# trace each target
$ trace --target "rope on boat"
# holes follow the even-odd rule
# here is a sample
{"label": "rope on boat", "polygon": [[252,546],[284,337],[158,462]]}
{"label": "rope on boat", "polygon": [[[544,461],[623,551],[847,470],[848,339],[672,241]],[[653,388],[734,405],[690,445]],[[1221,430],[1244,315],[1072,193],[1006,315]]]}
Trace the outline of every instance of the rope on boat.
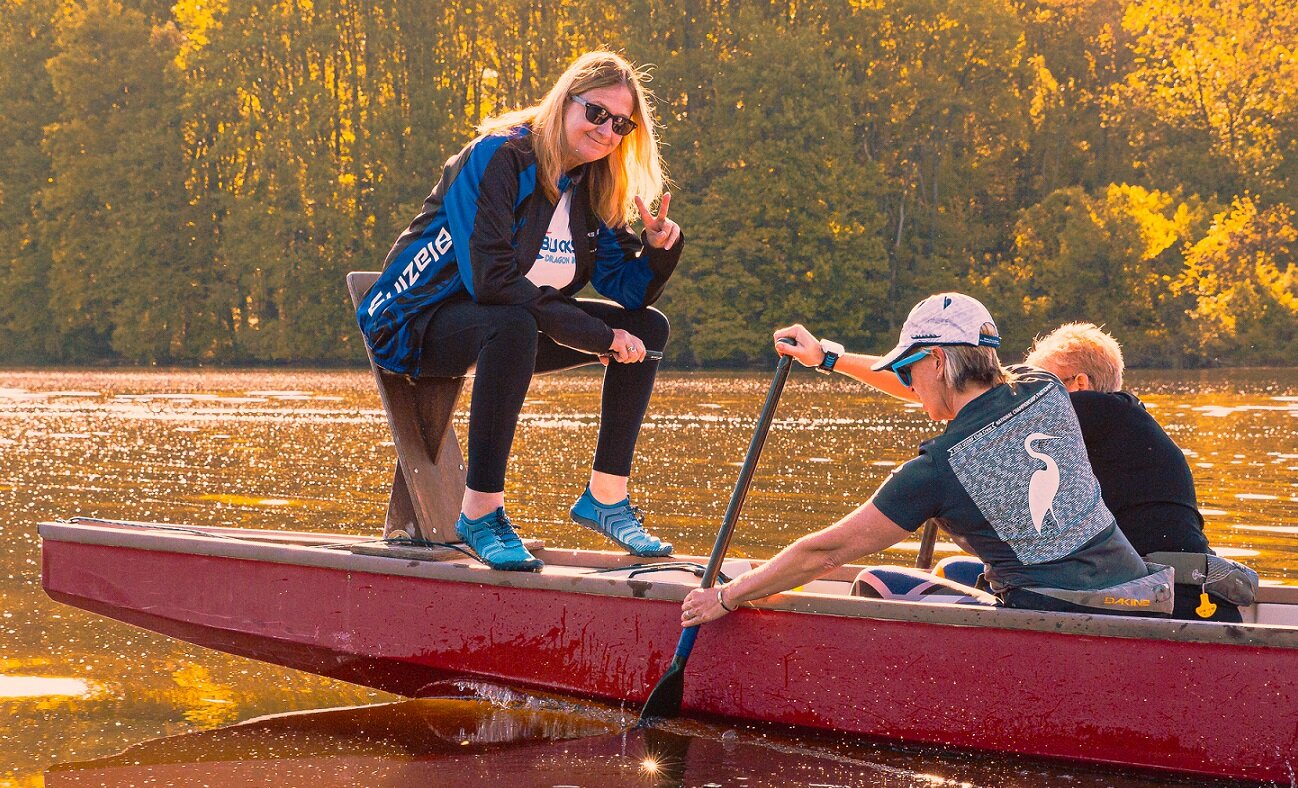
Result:
{"label": "rope on boat", "polygon": [[461,543],[437,542],[408,537],[398,537],[396,538],[384,538],[363,542],[342,543],[335,545],[328,545],[324,547],[338,548],[342,549],[355,544],[367,544],[376,543],[390,546],[428,548],[447,548],[455,550],[480,563],[487,564],[469,550],[463,547]]}
{"label": "rope on boat", "polygon": [[[627,576],[629,579],[641,574],[663,571],[678,571],[683,570],[688,571],[700,579],[706,571],[706,567],[698,563],[682,561],[670,562],[643,564],[635,564],[628,566],[592,570],[589,574],[624,572],[630,570]],[[717,575],[723,583],[728,583],[731,579],[722,572]]]}

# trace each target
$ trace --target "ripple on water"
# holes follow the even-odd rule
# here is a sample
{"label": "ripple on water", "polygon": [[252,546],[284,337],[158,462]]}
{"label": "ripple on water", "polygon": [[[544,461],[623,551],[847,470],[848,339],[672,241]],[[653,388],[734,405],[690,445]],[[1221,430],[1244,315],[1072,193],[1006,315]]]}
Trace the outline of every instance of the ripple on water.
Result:
{"label": "ripple on water", "polygon": [[1276,526],[1254,525],[1236,525],[1232,527],[1238,530],[1289,535],[1298,535],[1298,526]]}
{"label": "ripple on water", "polygon": [[1255,557],[1261,554],[1259,551],[1254,549],[1212,545],[1213,552],[1219,556],[1225,558],[1237,559]]}
{"label": "ripple on water", "polygon": [[80,698],[90,697],[94,691],[90,683],[84,680],[72,678],[21,676],[0,676],[0,698],[12,699],[57,697]]}
{"label": "ripple on water", "polygon": [[264,391],[248,391],[244,394],[248,397],[269,398],[287,400],[303,400],[310,399],[314,396],[312,392],[304,391],[286,390],[282,391],[274,390],[268,390]]}
{"label": "ripple on water", "polygon": [[1245,412],[1268,411],[1274,411],[1287,412],[1298,415],[1298,411],[1289,406],[1257,405],[1237,405],[1233,406],[1213,405],[1196,406],[1192,410],[1206,416],[1219,418]]}
{"label": "ripple on water", "polygon": [[283,498],[265,498],[234,494],[207,494],[198,496],[198,500],[211,501],[238,506],[290,506],[300,502]]}

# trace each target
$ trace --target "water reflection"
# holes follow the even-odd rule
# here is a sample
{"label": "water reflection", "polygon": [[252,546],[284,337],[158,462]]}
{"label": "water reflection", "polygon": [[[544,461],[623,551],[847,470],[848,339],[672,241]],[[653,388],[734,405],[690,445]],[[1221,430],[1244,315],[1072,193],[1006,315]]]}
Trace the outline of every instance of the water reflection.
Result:
{"label": "water reflection", "polygon": [[[134,742],[203,730],[267,714],[395,700],[382,693],[207,651],[54,604],[40,592],[37,521],[72,516],[343,533],[377,533],[383,518],[394,460],[391,440],[367,371],[0,371],[0,675],[84,682],[92,694],[0,696],[0,712],[10,717],[0,784],[35,782],[49,765],[109,755]],[[1298,521],[1298,370],[1131,373],[1131,382],[1192,460],[1209,536],[1224,552],[1242,556],[1272,582],[1295,582]],[[788,385],[731,548],[736,557],[762,557],[851,510],[936,429],[921,413],[851,383],[797,370]],[[665,373],[640,442],[633,491],[655,528],[686,552],[706,553],[712,542],[769,381],[769,372],[733,374]],[[582,488],[594,447],[599,381],[597,375],[586,371],[538,379],[523,412],[508,491],[512,515],[524,532],[560,546],[607,548],[602,539],[569,523],[566,510]],[[692,734],[690,764],[728,757],[720,728],[705,728]],[[887,762],[917,782],[933,758],[895,751]],[[1061,769],[1047,777],[1004,777],[1012,784],[1062,783],[1074,771]],[[903,544],[868,562],[912,562],[915,545]],[[536,743],[560,759],[564,748]],[[852,743],[822,744],[839,754]]]}
{"label": "water reflection", "polygon": [[0,675],[0,698],[8,699],[25,698],[88,698],[94,694],[94,689],[90,683],[84,680],[71,678]]}
{"label": "water reflection", "polygon": [[[613,708],[542,696],[515,695],[508,700],[442,698],[260,718],[237,725],[135,744],[116,756],[56,766],[44,773],[49,788],[96,785],[222,785],[309,784],[315,787],[365,785],[654,786],[746,785],[751,786],[1002,786],[1046,784],[1059,768],[1023,762],[1008,766],[974,756],[829,741],[680,721],[645,730],[633,727],[634,716]],[[1185,781],[1082,769],[1068,769],[1066,782],[1079,788],[1189,784]]]}

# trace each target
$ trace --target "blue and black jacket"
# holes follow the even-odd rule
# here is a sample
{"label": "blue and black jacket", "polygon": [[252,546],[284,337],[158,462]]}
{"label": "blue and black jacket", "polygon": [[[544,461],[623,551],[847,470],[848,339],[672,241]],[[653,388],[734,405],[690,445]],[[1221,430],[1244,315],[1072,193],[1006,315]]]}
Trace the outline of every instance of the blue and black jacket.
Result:
{"label": "blue and black jacket", "polygon": [[525,278],[538,254],[555,209],[539,186],[530,130],[522,126],[509,132],[478,137],[451,159],[418,216],[400,236],[385,260],[383,273],[362,300],[356,316],[376,363],[390,372],[418,376],[424,329],[434,310],[448,299],[466,294],[478,303],[525,306],[536,319],[540,331],[561,344],[594,353],[607,351],[614,340],[611,327],[577,307],[572,297],[589,282],[604,296],[631,310],[656,302],[679,260],[683,237],[669,250],[654,249],[624,227],[608,228],[591,210],[586,167],[560,178],[560,190],[575,189],[569,214],[576,261],[574,281],[562,289],[535,285]]}

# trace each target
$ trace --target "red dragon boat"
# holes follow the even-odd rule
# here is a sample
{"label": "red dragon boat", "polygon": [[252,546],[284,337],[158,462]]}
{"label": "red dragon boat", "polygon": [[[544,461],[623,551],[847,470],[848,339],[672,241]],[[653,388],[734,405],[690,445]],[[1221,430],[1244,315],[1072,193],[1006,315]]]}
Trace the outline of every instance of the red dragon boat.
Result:
{"label": "red dragon boat", "polygon": [[[451,418],[464,380],[398,377],[371,364],[398,458],[382,538],[77,519],[41,525],[44,588],[53,599],[206,647],[414,697],[449,679],[464,677],[641,707],[668,666],[680,636],[679,604],[704,573],[701,558],[647,560],[614,553],[534,547],[547,566],[537,574],[492,571],[455,548],[405,546],[402,541],[449,542],[465,480],[463,458]],[[1242,625],[1012,610],[852,597],[849,589],[860,567],[847,566],[818,581],[747,607],[702,629],[685,677],[681,710],[688,714],[832,731],[881,739],[1293,785],[1298,757],[1298,587],[1263,587]],[[722,530],[732,529],[788,368],[786,356],[776,375]],[[356,304],[378,274],[353,271],[346,281]],[[732,559],[719,568],[732,577],[754,563]]]}
{"label": "red dragon boat", "polygon": [[[682,711],[689,715],[834,731],[873,738],[1210,776],[1293,783],[1298,761],[1298,588],[1264,586],[1242,625],[976,608],[956,605],[874,600],[848,595],[857,567],[846,567],[826,578],[756,604],[703,628],[685,679]],[[538,574],[497,572],[450,548],[409,546],[357,536],[83,520],[41,524],[44,589],[55,600],[203,646],[414,697],[448,678],[464,677],[612,702],[642,704],[669,662],[679,635],[679,603],[698,582],[692,557],[648,561],[614,553],[536,547],[547,568]],[[753,562],[730,558],[721,571],[735,575]]]}

